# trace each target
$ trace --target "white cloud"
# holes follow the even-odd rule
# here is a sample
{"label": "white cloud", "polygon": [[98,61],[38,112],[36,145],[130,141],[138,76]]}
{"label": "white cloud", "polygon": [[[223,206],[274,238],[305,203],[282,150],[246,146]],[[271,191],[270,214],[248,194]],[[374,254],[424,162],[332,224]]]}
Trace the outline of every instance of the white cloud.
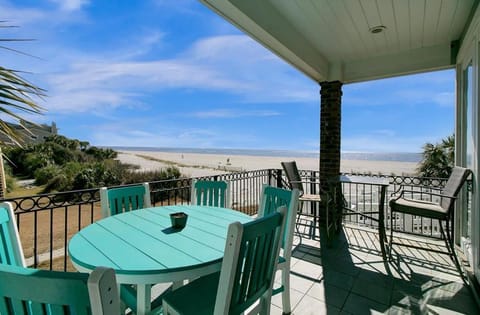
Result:
{"label": "white cloud", "polygon": [[29,8],[16,8],[8,3],[0,2],[0,10],[2,13],[2,20],[5,20],[9,22],[9,25],[20,26],[18,27],[23,27],[29,24],[34,24],[42,20],[46,19],[47,15],[47,12],[42,10]]}
{"label": "white cloud", "polygon": [[58,32],[61,25],[77,23],[85,21],[85,16],[81,10],[86,5],[91,1],[87,0],[49,0],[59,5],[55,8],[39,5],[35,7],[20,7],[13,1],[0,0],[0,12],[2,12],[2,20],[8,20],[10,24],[20,27],[16,30],[10,29],[8,32],[29,34],[28,39],[33,34],[41,34],[46,37],[49,37],[48,32]]}
{"label": "white cloud", "polygon": [[91,88],[93,89],[78,89],[64,90],[58,94],[51,90],[52,96],[46,99],[45,104],[40,104],[51,112],[64,113],[74,113],[90,111],[94,113],[101,111],[105,111],[120,106],[131,105],[134,101],[133,95],[126,93]]}
{"label": "white cloud", "polygon": [[89,4],[91,0],[50,0],[50,1],[55,3],[60,6],[59,7],[61,10],[66,11],[75,11],[79,10],[84,6]]}
{"label": "white cloud", "polygon": [[153,0],[153,3],[160,9],[165,12],[174,11],[179,12],[183,14],[199,14],[197,6],[199,1],[195,0],[174,0],[176,1],[168,0]]}
{"label": "white cloud", "polygon": [[[257,64],[260,62],[269,61],[276,61],[276,59],[273,55],[247,36],[243,35],[224,35],[222,36],[217,36],[204,38],[196,42],[186,51],[184,55],[191,59],[199,61],[217,64],[225,64],[239,70],[241,69],[240,65]],[[237,59],[236,57],[242,57],[241,59]]]}
{"label": "white cloud", "polygon": [[[158,124],[154,131],[148,131],[137,129],[127,129],[121,123],[114,125],[101,125],[96,128],[92,136],[92,142],[98,145],[119,146],[135,146],[139,147],[143,146],[164,147],[213,147],[222,141],[222,135],[217,132],[208,129],[188,128],[172,128]],[[129,122],[130,125],[135,125],[135,122]]]}
{"label": "white cloud", "polygon": [[[454,107],[455,103],[455,93],[453,90],[449,91],[439,91],[435,88],[430,86],[405,88],[401,86],[397,88],[391,88],[383,87],[383,91],[388,91],[389,93],[382,92],[382,88],[379,86],[375,88],[365,87],[365,91],[345,92],[341,103],[347,106],[366,106],[370,107],[375,106],[397,106],[398,104],[409,105],[436,105],[444,107]],[[371,91],[376,89],[375,97],[372,97]]]}
{"label": "white cloud", "polygon": [[[398,104],[411,105],[432,105],[454,107],[455,101],[455,73],[451,70],[433,72],[407,76],[365,82],[346,85],[343,87],[344,93],[342,103],[348,106],[398,106]],[[372,91],[376,91],[374,97],[372,97]]]}
{"label": "white cloud", "polygon": [[197,65],[175,61],[156,61],[152,62],[130,62],[98,63],[94,62],[74,65],[70,72],[49,76],[49,89],[48,108],[52,110],[62,110],[86,111],[93,107],[100,106],[115,107],[135,103],[137,96],[147,91],[159,91],[172,88],[185,88],[202,89],[235,90],[241,88],[245,88],[245,84],[232,81],[211,69]]}
{"label": "white cloud", "polygon": [[162,47],[164,43],[163,41],[165,37],[166,33],[154,30],[150,30],[145,33],[147,34],[140,35],[138,39],[136,39],[136,44],[131,46],[127,48],[123,52],[115,51],[114,60],[131,60],[145,55],[152,51],[155,48]]}
{"label": "white cloud", "polygon": [[192,113],[191,116],[199,118],[228,118],[251,117],[264,117],[277,116],[281,115],[278,111],[260,110],[240,110],[220,109],[216,109],[218,110],[205,111]]}
{"label": "white cloud", "polygon": [[455,105],[455,92],[451,91],[453,92],[441,92],[437,94],[432,96],[432,101],[437,104],[441,106],[450,107],[454,107]]}
{"label": "white cloud", "polygon": [[427,142],[431,142],[433,143],[438,142],[441,137],[437,136],[421,134],[414,136],[399,135],[397,132],[385,130],[380,130],[365,134],[360,134],[353,136],[342,136],[341,147],[342,152],[374,152],[385,153],[408,152],[421,152],[423,145]]}
{"label": "white cloud", "polygon": [[[47,101],[50,110],[68,111],[71,106],[74,111],[87,111],[97,106],[115,107],[135,103],[138,96],[148,92],[158,92],[169,89],[215,90],[237,95],[240,102],[276,102],[280,103],[318,101],[318,91],[315,85],[310,89],[306,81],[291,76],[291,68],[277,59],[247,37],[243,36],[223,36],[203,39],[194,43],[191,48],[173,58],[148,61],[119,60],[103,59],[96,56],[85,56],[75,63],[70,64],[66,70],[48,76],[48,88],[50,97]],[[150,41],[146,41],[145,46],[159,40],[163,36],[159,34]]]}
{"label": "white cloud", "polygon": [[438,91],[434,88],[426,88],[412,87],[408,89],[403,89],[401,88],[395,91],[392,95],[392,99],[389,100],[389,103],[394,103],[392,102],[395,98],[398,101],[404,102],[407,104],[419,105],[424,104],[432,104],[432,103],[443,106],[449,106],[454,107],[455,103],[454,93],[453,88],[454,84],[452,80],[452,91]]}

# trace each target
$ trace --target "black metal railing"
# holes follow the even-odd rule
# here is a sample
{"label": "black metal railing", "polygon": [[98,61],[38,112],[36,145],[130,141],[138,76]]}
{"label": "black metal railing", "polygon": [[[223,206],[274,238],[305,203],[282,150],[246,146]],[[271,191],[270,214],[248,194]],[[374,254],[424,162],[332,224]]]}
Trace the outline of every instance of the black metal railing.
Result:
{"label": "black metal railing", "polygon": [[[68,239],[82,228],[91,223],[100,216],[100,212],[94,209],[99,208],[99,189],[84,190],[44,194],[32,196],[4,199],[12,204],[16,216],[17,224],[27,263],[29,265],[51,269],[56,269],[63,270],[67,265],[67,259],[65,251]],[[55,268],[55,266],[62,266],[62,268]]]}
{"label": "black metal railing", "polygon": [[[65,192],[44,194],[25,197],[3,199],[12,203],[16,215],[17,223],[27,263],[34,267],[55,270],[73,270],[68,258],[68,241],[76,232],[100,218],[100,205],[99,188],[93,189]],[[256,214],[263,184],[267,184],[280,187],[285,187],[287,183],[280,169],[267,169],[202,177],[203,179],[220,180],[225,180],[230,182],[232,208],[250,215]],[[150,183],[152,204],[157,206],[189,203],[192,178],[169,179]],[[375,195],[375,190],[370,187],[344,183],[342,188],[346,200],[349,206],[355,206],[357,211],[370,211],[378,209],[378,199]],[[445,180],[441,179],[422,178],[407,176],[396,176],[372,175],[368,176],[386,177],[390,183],[387,194],[387,201],[390,194],[397,190],[400,185],[416,185],[420,184],[428,186],[443,187]],[[401,227],[405,232],[436,236],[435,230],[431,222],[416,223],[414,219],[409,221],[404,217],[395,220],[396,223],[403,222]],[[345,222],[371,227],[376,227],[377,222],[370,222],[354,216],[345,217]],[[301,175],[310,180],[318,178],[318,171],[301,170]],[[318,185],[312,184],[305,188],[307,193],[318,193]],[[386,224],[390,223],[387,203],[386,206]],[[423,226],[420,230],[414,228],[419,224]],[[430,228],[423,227],[429,224]]]}
{"label": "black metal railing", "polygon": [[[352,173],[344,173],[344,175],[351,175],[381,178],[387,179],[389,184],[386,194],[384,207],[385,211],[385,225],[387,229],[391,229],[390,212],[388,204],[389,199],[402,187],[408,190],[413,190],[416,192],[406,196],[416,199],[421,199],[439,203],[441,198],[427,193],[441,189],[446,185],[447,178],[438,178],[374,174]],[[358,213],[362,213],[369,216],[373,214],[374,218],[378,219],[378,213],[380,199],[379,192],[379,186],[370,184],[354,183],[341,183],[342,191],[347,207],[354,210]],[[438,221],[426,218],[405,214],[400,214],[396,213],[393,222],[395,230],[406,233],[437,238],[441,237]],[[305,193],[318,193],[319,185],[319,171],[301,170],[300,174],[303,179],[311,184],[304,185]],[[378,221],[372,220],[365,216],[359,215],[348,215],[343,218],[344,222],[361,226],[376,228],[378,227]],[[471,181],[467,181],[467,193],[465,194],[467,207],[470,207],[471,193]],[[307,204],[300,210],[306,212],[313,213],[315,210],[309,207],[315,207],[315,204]],[[282,176],[281,181],[284,186],[287,186],[287,179]]]}
{"label": "black metal railing", "polygon": [[[31,196],[3,199],[3,201],[11,203],[15,213],[19,232],[26,259],[28,265],[38,268],[54,270],[74,270],[69,260],[67,251],[69,239],[80,230],[100,218],[100,201],[99,188],[66,192],[42,194]],[[272,182],[272,170],[257,170],[252,171],[201,177],[202,179],[219,180],[229,180],[230,186],[232,208],[250,215],[256,214],[263,183],[268,184]],[[157,206],[189,203],[192,178],[175,179],[150,182],[152,204]]]}

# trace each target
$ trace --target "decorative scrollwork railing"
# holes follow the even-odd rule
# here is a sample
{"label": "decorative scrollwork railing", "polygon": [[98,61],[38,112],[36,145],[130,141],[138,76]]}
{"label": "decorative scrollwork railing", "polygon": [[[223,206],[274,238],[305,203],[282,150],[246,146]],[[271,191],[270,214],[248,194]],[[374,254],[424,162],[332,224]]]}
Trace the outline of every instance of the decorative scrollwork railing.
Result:
{"label": "decorative scrollwork railing", "polygon": [[[37,195],[31,196],[3,199],[13,205],[26,258],[29,265],[40,268],[58,270],[73,270],[68,257],[67,249],[68,241],[76,232],[100,218],[100,205],[99,188]],[[263,184],[267,184],[280,187],[285,187],[287,183],[280,169],[266,169],[201,177],[205,179],[230,181],[232,208],[251,215],[256,214]],[[191,178],[174,179],[150,182],[152,203],[156,206],[190,203]],[[353,184],[343,184],[343,193],[350,206],[354,205],[358,210],[363,208],[368,211],[377,206],[379,201],[375,199],[373,190]],[[421,185],[433,187],[443,187],[445,179],[404,176],[361,174],[362,175],[388,178],[390,184],[387,197],[402,185]],[[430,222],[417,222],[404,218],[398,218],[395,222],[402,223],[402,227],[405,232],[425,235],[436,236],[434,225]],[[375,222],[363,221],[355,217],[348,217],[346,222],[375,228]],[[318,171],[301,170],[301,175],[310,180],[318,178]],[[304,189],[309,193],[316,193],[316,185],[309,185]],[[390,224],[388,210],[386,216],[386,224]]]}
{"label": "decorative scrollwork railing", "polygon": [[[74,270],[69,261],[67,251],[68,241],[76,232],[100,218],[100,203],[99,188],[44,194],[14,198],[3,199],[2,201],[11,203],[16,214],[17,224],[28,265],[51,270]],[[257,170],[251,171],[209,176],[203,178],[213,180],[228,180],[231,184],[231,192],[232,208],[250,214],[256,214],[257,206],[263,184],[271,182],[272,170]],[[152,204],[157,206],[189,203],[192,178],[174,179],[150,182]]]}

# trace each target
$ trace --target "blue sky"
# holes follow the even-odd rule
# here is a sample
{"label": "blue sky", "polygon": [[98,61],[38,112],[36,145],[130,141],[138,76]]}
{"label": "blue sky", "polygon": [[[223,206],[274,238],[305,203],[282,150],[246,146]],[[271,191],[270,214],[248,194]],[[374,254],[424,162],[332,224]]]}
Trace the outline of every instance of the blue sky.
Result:
{"label": "blue sky", "polygon": [[[0,50],[2,66],[30,72],[28,79],[46,90],[48,96],[41,103],[46,110],[43,116],[27,117],[39,123],[56,122],[60,133],[68,137],[89,141],[91,145],[169,147],[272,149],[319,151],[319,86],[195,0],[96,1],[80,0],[28,0],[0,1],[1,19],[20,28],[2,29],[2,38],[34,38],[31,42],[12,43],[8,46],[29,53],[39,58],[34,58]],[[454,132],[454,70],[437,72],[347,85],[343,86],[342,123],[342,150],[373,152],[420,152],[424,142],[435,143]]]}

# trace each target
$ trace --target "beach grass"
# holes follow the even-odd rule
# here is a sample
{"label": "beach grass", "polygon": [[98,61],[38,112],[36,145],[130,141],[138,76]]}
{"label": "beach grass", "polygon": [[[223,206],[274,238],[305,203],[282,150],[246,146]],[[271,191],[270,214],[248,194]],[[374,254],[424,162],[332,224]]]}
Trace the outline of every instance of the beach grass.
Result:
{"label": "beach grass", "polygon": [[173,161],[166,160],[157,158],[147,155],[138,154],[134,154],[134,155],[147,160],[163,163],[167,165],[179,167],[186,167],[204,169],[215,169],[204,165],[194,165],[184,164]]}

